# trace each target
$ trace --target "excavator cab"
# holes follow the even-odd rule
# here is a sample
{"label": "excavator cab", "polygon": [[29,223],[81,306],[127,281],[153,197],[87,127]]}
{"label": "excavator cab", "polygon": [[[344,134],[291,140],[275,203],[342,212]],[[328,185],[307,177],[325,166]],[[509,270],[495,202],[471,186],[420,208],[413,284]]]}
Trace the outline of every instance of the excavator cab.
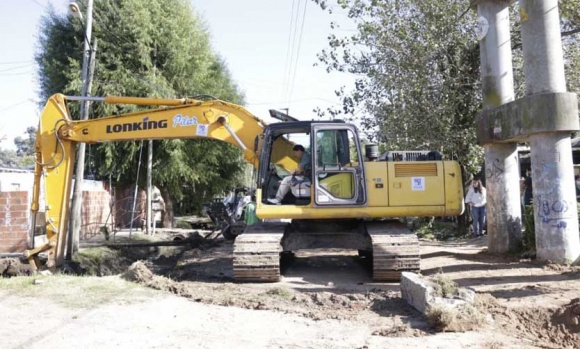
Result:
{"label": "excavator cab", "polygon": [[314,206],[324,207],[333,206],[361,206],[366,204],[366,193],[364,164],[357,132],[354,126],[339,123],[333,124],[312,124],[314,145],[313,178],[313,192]]}
{"label": "excavator cab", "polygon": [[[285,156],[279,155],[284,151],[288,152],[288,144],[301,144],[306,150],[303,156],[307,156],[311,167],[306,173],[292,178],[290,191],[283,198],[282,205],[291,205],[317,207],[346,206],[360,206],[366,204],[366,194],[364,168],[364,164],[357,131],[355,127],[341,122],[289,122],[267,125],[264,134],[263,149],[260,149],[261,164],[269,164],[259,169],[258,188],[262,189],[262,203],[267,205],[266,198],[275,196],[282,180],[287,176],[291,176],[292,171],[298,167],[299,159],[294,158],[290,153]],[[289,163],[291,168],[285,168]]]}

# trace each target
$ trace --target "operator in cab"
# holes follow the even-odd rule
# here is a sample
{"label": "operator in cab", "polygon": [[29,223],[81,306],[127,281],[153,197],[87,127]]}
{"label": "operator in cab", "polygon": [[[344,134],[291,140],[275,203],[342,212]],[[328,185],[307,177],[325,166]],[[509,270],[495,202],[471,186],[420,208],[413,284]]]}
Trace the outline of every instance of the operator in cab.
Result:
{"label": "operator in cab", "polygon": [[280,205],[283,199],[290,190],[293,181],[297,181],[301,182],[304,181],[304,177],[311,171],[311,161],[310,156],[304,156],[306,153],[305,149],[302,145],[298,144],[293,147],[294,156],[299,160],[298,167],[296,170],[292,171],[291,175],[287,176],[282,180],[280,185],[277,191],[275,198],[268,198],[267,201],[272,204]]}

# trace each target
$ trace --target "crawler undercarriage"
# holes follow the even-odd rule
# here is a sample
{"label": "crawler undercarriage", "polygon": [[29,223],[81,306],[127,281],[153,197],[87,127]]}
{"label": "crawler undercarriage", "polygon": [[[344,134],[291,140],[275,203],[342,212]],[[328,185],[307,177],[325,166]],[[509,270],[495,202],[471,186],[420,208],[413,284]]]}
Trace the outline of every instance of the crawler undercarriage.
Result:
{"label": "crawler undercarriage", "polygon": [[418,239],[407,227],[405,223],[395,222],[352,220],[322,221],[305,221],[295,220],[291,223],[275,222],[263,222],[247,227],[243,233],[235,239],[233,253],[233,266],[234,278],[239,281],[266,282],[277,282],[280,278],[280,259],[283,254],[298,250],[311,249],[332,248],[358,250],[360,255],[369,256],[372,260],[372,275],[374,281],[388,281],[399,280],[402,271],[410,271],[417,272],[420,268],[420,252]]}

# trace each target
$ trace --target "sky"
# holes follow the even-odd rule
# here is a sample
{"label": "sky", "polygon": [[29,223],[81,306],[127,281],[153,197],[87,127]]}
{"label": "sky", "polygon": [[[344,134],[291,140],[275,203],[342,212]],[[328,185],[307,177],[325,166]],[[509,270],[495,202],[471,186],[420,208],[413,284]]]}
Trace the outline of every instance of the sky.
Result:
{"label": "sky", "polygon": [[[193,7],[205,20],[209,30],[214,51],[225,59],[233,78],[246,97],[246,108],[255,115],[271,123],[268,109],[289,110],[289,114],[301,120],[317,119],[313,109],[319,107],[323,110],[331,106],[340,106],[340,101],[334,92],[343,86],[350,90],[354,83],[354,76],[343,73],[327,73],[323,64],[314,66],[317,61],[316,55],[327,46],[327,37],[331,33],[330,22],[337,21],[342,24],[339,34],[352,34],[353,26],[341,9],[336,8],[332,15],[322,10],[311,0],[191,0]],[[41,18],[50,4],[60,13],[67,13],[69,0],[2,0],[0,4],[0,88],[0,139],[5,138],[0,143],[1,149],[15,149],[13,139],[18,136],[24,137],[27,126],[37,126],[41,105],[45,102],[39,100],[37,69],[34,57],[38,43],[38,32]]]}

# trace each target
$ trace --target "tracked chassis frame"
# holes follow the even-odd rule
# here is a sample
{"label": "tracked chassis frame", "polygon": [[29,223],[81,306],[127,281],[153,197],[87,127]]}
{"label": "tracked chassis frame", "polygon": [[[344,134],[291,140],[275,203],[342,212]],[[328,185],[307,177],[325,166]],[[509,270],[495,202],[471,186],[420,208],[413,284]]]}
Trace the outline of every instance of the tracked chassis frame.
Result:
{"label": "tracked chassis frame", "polygon": [[277,282],[280,278],[280,257],[282,253],[306,249],[333,248],[358,250],[372,258],[372,273],[374,281],[395,281],[399,280],[403,271],[419,272],[420,268],[420,251],[418,237],[407,228],[406,224],[398,222],[347,220],[329,221],[295,220],[291,223],[273,222],[263,222],[247,227],[242,235],[237,237],[233,249],[233,269],[235,281],[264,282]]}

